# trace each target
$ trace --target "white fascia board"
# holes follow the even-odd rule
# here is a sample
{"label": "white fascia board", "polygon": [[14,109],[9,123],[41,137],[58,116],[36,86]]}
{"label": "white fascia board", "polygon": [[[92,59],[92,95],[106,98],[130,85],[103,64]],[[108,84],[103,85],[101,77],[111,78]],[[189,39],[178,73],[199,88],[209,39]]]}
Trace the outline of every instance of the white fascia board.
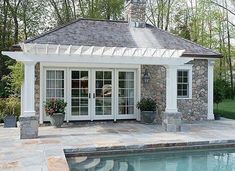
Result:
{"label": "white fascia board", "polygon": [[68,62],[89,63],[94,63],[115,64],[132,64],[153,65],[182,65],[192,60],[192,58],[169,58],[163,57],[165,58],[157,57],[135,57],[135,58],[127,56],[100,56],[92,55],[94,56],[84,55],[78,55],[70,54],[72,55],[60,54],[30,54],[22,52],[3,52],[3,54],[8,56],[18,61],[25,62],[50,62],[48,63],[55,62]]}

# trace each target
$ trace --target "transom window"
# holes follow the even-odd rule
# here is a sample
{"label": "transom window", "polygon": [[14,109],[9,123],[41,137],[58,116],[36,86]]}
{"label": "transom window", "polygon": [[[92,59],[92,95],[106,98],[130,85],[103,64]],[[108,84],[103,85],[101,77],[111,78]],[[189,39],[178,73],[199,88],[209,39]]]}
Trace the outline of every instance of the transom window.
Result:
{"label": "transom window", "polygon": [[177,94],[178,98],[188,98],[189,96],[189,71],[187,70],[178,70],[177,73]]}

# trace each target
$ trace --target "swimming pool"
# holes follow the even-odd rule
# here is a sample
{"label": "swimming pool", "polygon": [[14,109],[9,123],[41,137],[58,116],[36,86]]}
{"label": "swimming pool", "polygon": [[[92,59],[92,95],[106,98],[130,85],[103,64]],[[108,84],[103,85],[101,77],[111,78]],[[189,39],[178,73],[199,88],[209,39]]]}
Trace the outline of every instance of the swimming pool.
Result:
{"label": "swimming pool", "polygon": [[116,155],[93,155],[74,157],[66,157],[71,171],[134,171],[235,171],[235,149],[219,149],[217,150],[195,150],[164,152],[157,152],[139,153]]}

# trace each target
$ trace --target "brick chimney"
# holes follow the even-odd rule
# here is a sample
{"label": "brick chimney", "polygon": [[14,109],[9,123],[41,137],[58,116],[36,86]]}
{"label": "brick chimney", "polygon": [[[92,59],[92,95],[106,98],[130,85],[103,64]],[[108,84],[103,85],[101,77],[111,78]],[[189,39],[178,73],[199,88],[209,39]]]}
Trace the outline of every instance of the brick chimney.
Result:
{"label": "brick chimney", "polygon": [[125,3],[125,19],[129,22],[130,26],[134,27],[138,27],[142,28],[146,26],[145,20],[146,10],[146,0],[126,0]]}

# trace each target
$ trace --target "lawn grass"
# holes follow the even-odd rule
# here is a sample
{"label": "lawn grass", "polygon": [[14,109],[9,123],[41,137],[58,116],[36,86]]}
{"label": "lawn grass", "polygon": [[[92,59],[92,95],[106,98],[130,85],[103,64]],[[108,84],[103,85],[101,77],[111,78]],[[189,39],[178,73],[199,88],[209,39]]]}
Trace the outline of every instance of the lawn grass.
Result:
{"label": "lawn grass", "polygon": [[218,109],[216,103],[214,106],[214,113],[219,114],[223,117],[233,119],[235,119],[235,100],[224,100],[223,102],[218,105]]}

